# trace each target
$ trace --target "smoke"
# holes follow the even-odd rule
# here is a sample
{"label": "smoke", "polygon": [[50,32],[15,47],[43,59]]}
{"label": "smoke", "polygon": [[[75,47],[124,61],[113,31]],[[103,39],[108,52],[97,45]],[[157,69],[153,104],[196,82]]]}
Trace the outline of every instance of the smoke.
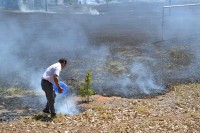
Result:
{"label": "smoke", "polygon": [[156,82],[154,75],[150,68],[146,67],[145,64],[139,62],[139,63],[136,62],[132,64],[131,71],[134,76],[135,74],[135,85],[139,87],[139,89],[143,91],[145,94],[149,94],[153,92],[162,92],[164,89],[165,88],[161,85],[159,85],[160,83],[159,84],[157,83]]}
{"label": "smoke", "polygon": [[155,95],[164,92],[166,88],[161,77],[161,79],[159,79],[159,75],[156,75],[157,72],[153,69],[148,65],[152,65],[151,62],[145,61],[146,60],[141,60],[136,58],[129,67],[129,70],[125,73],[122,74],[118,77],[111,77],[115,75],[110,74],[106,76],[105,77],[104,81],[104,85],[102,85],[102,89],[97,91],[100,91],[101,94],[109,96],[115,95],[125,97],[142,97],[146,95]]}
{"label": "smoke", "polygon": [[19,5],[20,11],[27,12],[31,11],[27,5],[22,2],[19,1],[18,3]]}
{"label": "smoke", "polygon": [[199,4],[195,5],[195,2],[192,6],[190,5],[192,2],[189,4],[180,2],[176,4],[168,7],[169,6],[165,6],[168,8],[164,8],[163,20],[164,26],[163,25],[164,33],[164,39],[170,39],[174,37],[174,36],[176,37],[193,36],[199,34],[199,30],[198,30],[200,26],[199,24],[199,20],[196,18],[199,18],[200,13],[199,6],[200,6]]}
{"label": "smoke", "polygon": [[[2,63],[0,72],[2,73],[1,78],[6,80],[9,82],[13,82],[13,80],[15,80],[13,75],[10,75],[13,73],[18,74],[18,70],[22,69],[21,77],[24,77],[25,72],[24,74],[23,67],[21,67],[25,65],[25,64],[24,60],[23,60],[19,62],[18,63],[19,57],[17,56],[16,55],[20,49],[20,48],[15,46],[15,43],[20,43],[21,40],[19,39],[23,38],[23,34],[18,34],[19,29],[20,30],[18,26],[14,26],[14,25],[11,27],[9,26],[13,24],[14,23],[15,25],[15,21],[13,19],[13,22],[9,21],[5,22],[6,21],[2,22],[1,23],[0,27],[1,31],[0,36],[1,43],[0,41],[2,51],[0,54],[0,59]],[[1,18],[4,18],[6,16],[1,16]]]}
{"label": "smoke", "polygon": [[65,114],[77,114],[81,112],[81,108],[80,110],[77,106],[77,101],[75,97],[73,96],[69,96],[57,95],[55,105],[55,107],[58,113]]}
{"label": "smoke", "polygon": [[[164,24],[163,29],[163,36],[164,42],[160,44],[161,48],[166,50],[167,57],[165,61],[167,61],[162,64],[168,64],[173,63],[172,70],[168,71],[168,73],[164,72],[163,73],[163,77],[168,77],[169,79],[173,79],[174,81],[179,80],[187,81],[191,80],[194,81],[199,79],[199,71],[198,69],[200,65],[199,62],[199,55],[197,51],[198,48],[199,50],[199,37],[200,33],[199,29],[200,27],[199,23],[200,23],[199,19],[197,19],[200,15],[199,4],[195,5],[195,3],[199,3],[199,1],[180,1],[176,0],[178,1],[172,1],[173,6],[169,8],[165,8],[164,12],[164,16],[163,20]],[[192,6],[190,5],[193,4]],[[182,61],[177,61],[180,60]]]}
{"label": "smoke", "polygon": [[[45,69],[50,65],[56,62],[61,57],[66,57],[69,61],[69,66],[66,71],[65,75],[60,76],[61,80],[72,76],[83,77],[88,69],[92,69],[94,77],[95,89],[102,94],[106,93],[105,89],[114,94],[125,96],[133,96],[143,94],[159,93],[165,89],[163,83],[166,77],[170,79],[185,78],[194,76],[198,77],[199,72],[195,73],[195,69],[199,68],[199,56],[198,52],[199,46],[199,42],[194,43],[189,41],[185,42],[184,38],[177,39],[187,35],[191,38],[193,34],[198,34],[199,30],[199,22],[198,18],[199,9],[192,10],[190,9],[187,10],[183,9],[171,10],[171,16],[165,12],[164,29],[164,42],[154,45],[150,41],[161,39],[162,6],[169,3],[158,1],[145,3],[144,1],[140,3],[112,4],[95,6],[94,14],[99,14],[98,16],[84,15],[85,14],[77,15],[61,14],[57,13],[53,14],[47,13],[26,13],[0,12],[0,45],[2,50],[0,53],[0,60],[2,63],[0,66],[0,78],[10,85],[25,85],[38,91],[41,91],[40,82],[41,77]],[[119,45],[124,48],[127,44],[134,48],[127,49],[129,55],[127,56],[123,53],[111,52]],[[68,113],[64,110],[67,108],[75,108],[73,102],[66,105],[58,104],[59,112]],[[108,64],[115,59],[119,59],[119,64],[115,65],[118,73],[108,71],[114,66]],[[185,56],[189,61],[182,62],[178,62],[178,58]],[[66,99],[62,102],[72,101],[75,99]],[[175,37],[177,41],[171,40]],[[76,73],[72,69],[78,70]],[[172,49],[180,49],[175,51]],[[136,58],[139,60],[134,60]]]}
{"label": "smoke", "polygon": [[[78,21],[74,18],[70,18],[70,16],[62,16],[68,18],[64,19],[58,15],[50,14],[46,14],[34,13],[34,14],[14,12],[0,12],[0,19],[5,21],[0,21],[0,44],[1,48],[0,57],[0,61],[3,63],[0,66],[0,78],[4,85],[15,86],[23,86],[28,89],[29,88],[34,89],[39,92],[44,94],[41,88],[40,84],[42,75],[46,68],[50,65],[58,61],[59,58],[64,57],[68,59],[70,65],[71,60],[78,58],[97,57],[103,61],[104,61],[105,55],[107,48],[101,47],[96,48],[90,47],[86,31]],[[69,113],[78,113],[76,107],[76,102],[72,102],[74,97],[69,97],[67,98],[63,98],[62,102],[59,102],[56,106],[59,112],[64,114]],[[91,68],[91,62],[83,66],[79,66],[79,68],[86,72],[87,70]],[[93,64],[100,64],[102,63],[94,60]],[[65,75],[60,78],[61,82],[64,77],[66,80],[67,75]],[[40,100],[43,102],[46,100]]]}

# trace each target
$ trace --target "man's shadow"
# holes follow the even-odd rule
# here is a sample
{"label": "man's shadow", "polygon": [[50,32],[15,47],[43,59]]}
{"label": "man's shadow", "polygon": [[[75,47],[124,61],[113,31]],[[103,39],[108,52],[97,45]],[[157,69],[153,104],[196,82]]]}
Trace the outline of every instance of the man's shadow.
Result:
{"label": "man's shadow", "polygon": [[53,121],[53,117],[52,119],[48,114],[36,114],[38,115],[33,115],[33,117],[32,118],[37,121],[48,122],[52,122]]}

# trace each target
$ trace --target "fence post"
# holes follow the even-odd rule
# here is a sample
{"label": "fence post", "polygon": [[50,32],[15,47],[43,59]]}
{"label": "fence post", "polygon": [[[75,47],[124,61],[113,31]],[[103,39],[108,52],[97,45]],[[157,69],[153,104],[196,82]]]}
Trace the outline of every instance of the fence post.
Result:
{"label": "fence post", "polygon": [[164,10],[165,10],[163,6],[162,13],[162,42],[164,39],[163,35],[164,37]]}
{"label": "fence post", "polygon": [[48,0],[45,0],[45,10],[47,13],[48,9]]}

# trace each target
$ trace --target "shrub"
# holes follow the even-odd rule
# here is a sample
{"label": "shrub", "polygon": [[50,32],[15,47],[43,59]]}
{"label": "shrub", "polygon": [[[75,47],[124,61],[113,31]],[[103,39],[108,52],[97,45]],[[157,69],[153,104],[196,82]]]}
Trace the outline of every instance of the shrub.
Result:
{"label": "shrub", "polygon": [[80,90],[78,91],[78,95],[83,96],[81,97],[85,97],[88,99],[86,100],[89,104],[89,96],[93,95],[94,93],[92,85],[92,72],[93,71],[89,70],[88,69],[87,74],[85,78],[85,82],[79,85],[81,86],[79,86]]}

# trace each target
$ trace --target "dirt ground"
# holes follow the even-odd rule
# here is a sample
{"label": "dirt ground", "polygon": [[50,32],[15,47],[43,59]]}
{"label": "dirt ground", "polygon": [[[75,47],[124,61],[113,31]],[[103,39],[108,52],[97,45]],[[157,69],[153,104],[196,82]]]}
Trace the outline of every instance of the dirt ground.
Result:
{"label": "dirt ground", "polygon": [[[142,132],[147,133],[151,132],[152,133],[158,132],[163,133],[199,133],[200,129],[200,108],[199,104],[200,100],[200,84],[180,84],[178,85],[171,86],[171,91],[165,95],[161,95],[152,97],[147,97],[138,99],[130,98],[131,99],[116,97],[106,97],[98,95],[94,95],[90,97],[90,104],[82,102],[83,98],[77,97],[77,107],[85,108],[83,109],[85,110],[77,114],[69,115],[63,115],[59,114],[57,117],[52,120],[45,114],[40,112],[42,105],[36,102],[37,96],[32,96],[31,100],[35,100],[37,106],[33,107],[26,105],[22,104],[21,98],[26,101],[30,100],[30,96],[27,97],[23,96],[1,96],[1,115],[0,132],[3,133],[31,132],[32,133],[40,132],[59,133],[106,133],[114,133],[118,132],[125,133],[137,133]],[[10,120],[7,118],[17,118],[13,120]],[[2,121],[4,117],[8,117],[3,121]]]}

